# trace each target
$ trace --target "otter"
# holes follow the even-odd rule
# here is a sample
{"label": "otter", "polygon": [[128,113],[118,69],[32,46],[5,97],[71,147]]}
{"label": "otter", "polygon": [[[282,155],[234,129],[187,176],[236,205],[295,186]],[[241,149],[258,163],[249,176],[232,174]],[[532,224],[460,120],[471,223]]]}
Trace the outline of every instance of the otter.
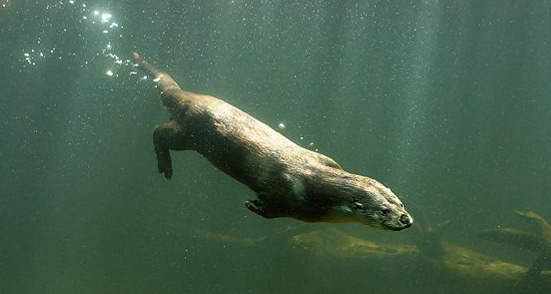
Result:
{"label": "otter", "polygon": [[251,211],[265,218],[289,217],[308,222],[356,222],[379,228],[390,230],[401,230],[412,226],[413,220],[398,197],[388,188],[374,179],[344,171],[338,163],[325,155],[300,147],[284,136],[245,112],[215,97],[194,93],[181,89],[171,76],[150,64],[137,53],[132,53],[133,57],[139,68],[154,79],[161,94],[162,103],[168,110],[172,117],[166,122],[155,127],[153,135],[154,148],[158,162],[158,171],[169,180],[173,174],[172,162],[169,150],[194,150],[202,155],[220,170],[248,187],[256,193],[257,199],[245,201],[245,205]]}

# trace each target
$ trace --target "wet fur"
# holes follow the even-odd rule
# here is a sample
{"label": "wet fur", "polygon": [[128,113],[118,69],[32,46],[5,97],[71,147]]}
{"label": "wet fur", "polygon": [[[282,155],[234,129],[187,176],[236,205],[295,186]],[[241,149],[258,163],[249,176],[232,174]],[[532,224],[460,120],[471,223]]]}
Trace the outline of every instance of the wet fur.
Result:
{"label": "wet fur", "polygon": [[396,195],[374,179],[346,172],[332,159],[319,153],[300,147],[273,129],[239,109],[215,97],[183,91],[170,76],[154,67],[134,52],[133,56],[141,69],[154,78],[160,91],[163,104],[172,115],[169,121],[156,127],[153,135],[155,151],[157,155],[159,172],[171,179],[173,172],[169,150],[194,150],[206,157],[216,167],[256,192],[258,199],[247,201],[246,206],[252,211],[266,218],[290,217],[310,222],[358,222],[385,229],[398,230],[411,226],[412,219]]}

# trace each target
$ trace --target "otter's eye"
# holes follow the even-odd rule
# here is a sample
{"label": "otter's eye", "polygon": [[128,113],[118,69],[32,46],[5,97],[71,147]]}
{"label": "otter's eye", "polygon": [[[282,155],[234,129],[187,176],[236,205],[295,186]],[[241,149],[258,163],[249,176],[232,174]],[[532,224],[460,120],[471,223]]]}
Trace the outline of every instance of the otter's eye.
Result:
{"label": "otter's eye", "polygon": [[354,202],[353,204],[355,209],[359,210],[363,209],[363,205],[362,204],[358,202]]}
{"label": "otter's eye", "polygon": [[390,210],[388,209],[383,209],[379,212],[384,216],[385,216],[389,214],[390,212]]}

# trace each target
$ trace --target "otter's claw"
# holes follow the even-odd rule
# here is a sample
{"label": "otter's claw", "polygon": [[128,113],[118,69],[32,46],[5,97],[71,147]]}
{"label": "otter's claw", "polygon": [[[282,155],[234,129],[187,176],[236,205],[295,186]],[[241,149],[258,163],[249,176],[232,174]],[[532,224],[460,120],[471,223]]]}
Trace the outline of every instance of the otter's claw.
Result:
{"label": "otter's claw", "polygon": [[245,201],[245,205],[248,209],[257,214],[261,216],[266,217],[263,209],[262,204],[260,200],[247,200],[249,201]]}

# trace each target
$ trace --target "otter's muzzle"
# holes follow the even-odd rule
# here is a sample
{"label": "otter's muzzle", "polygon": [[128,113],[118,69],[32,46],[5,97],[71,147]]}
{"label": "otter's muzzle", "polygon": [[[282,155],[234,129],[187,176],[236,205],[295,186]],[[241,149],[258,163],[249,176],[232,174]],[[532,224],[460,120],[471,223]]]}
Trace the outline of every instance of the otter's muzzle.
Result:
{"label": "otter's muzzle", "polygon": [[400,216],[399,221],[404,227],[402,228],[408,228],[412,226],[413,221],[411,217],[405,214],[404,214]]}

